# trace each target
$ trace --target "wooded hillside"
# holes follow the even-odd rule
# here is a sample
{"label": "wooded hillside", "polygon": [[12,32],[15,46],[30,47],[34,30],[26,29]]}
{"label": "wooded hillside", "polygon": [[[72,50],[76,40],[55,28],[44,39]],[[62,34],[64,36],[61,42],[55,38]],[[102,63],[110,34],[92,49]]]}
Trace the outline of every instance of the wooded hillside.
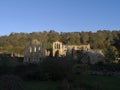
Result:
{"label": "wooded hillside", "polygon": [[96,32],[63,32],[59,33],[53,30],[50,30],[48,33],[47,31],[41,32],[23,33],[12,33],[8,36],[0,36],[0,52],[13,53],[22,54],[23,56],[24,52],[24,49],[27,42],[28,41],[31,39],[36,39],[42,42],[44,42],[46,48],[49,49],[52,47],[53,40],[54,41],[58,40],[64,43],[65,44],[75,44],[73,45],[87,44],[89,43],[90,44],[92,49],[103,49],[111,45],[111,44],[115,38],[119,38],[118,35],[120,32],[120,31],[114,30],[115,31],[104,30],[100,30]]}

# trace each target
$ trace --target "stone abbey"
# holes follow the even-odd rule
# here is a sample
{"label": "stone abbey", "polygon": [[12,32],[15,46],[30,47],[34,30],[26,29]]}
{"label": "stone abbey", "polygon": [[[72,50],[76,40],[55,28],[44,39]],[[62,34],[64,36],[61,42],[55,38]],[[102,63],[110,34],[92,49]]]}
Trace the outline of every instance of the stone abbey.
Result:
{"label": "stone abbey", "polygon": [[38,63],[42,61],[43,59],[44,58],[50,55],[50,52],[53,58],[54,57],[63,57],[67,56],[72,55],[73,59],[78,58],[80,58],[77,56],[81,55],[76,52],[82,51],[84,56],[81,60],[83,61],[81,62],[86,62],[84,63],[88,62],[89,59],[91,63],[97,63],[95,62],[103,60],[102,56],[103,57],[101,52],[93,50],[91,50],[90,45],[91,44],[83,45],[64,45],[62,42],[58,41],[53,42],[52,47],[52,51],[50,51],[52,52],[46,50],[43,42],[39,42],[38,40],[31,40],[33,41],[29,41],[26,45],[25,49],[24,62],[31,63]]}
{"label": "stone abbey", "polygon": [[[25,50],[24,62],[40,62],[42,59],[43,58],[47,56],[48,56],[49,52],[47,52],[47,50],[45,48],[44,43],[40,42],[37,40],[31,40],[33,41],[29,41],[26,45]],[[83,50],[87,51],[90,50],[90,45],[89,44],[87,45],[63,45],[62,42],[56,41],[57,42],[53,42],[52,49],[52,56],[55,57],[55,54],[58,53],[59,55],[58,54],[59,57],[66,56],[68,52],[70,53],[73,49],[76,50]]]}

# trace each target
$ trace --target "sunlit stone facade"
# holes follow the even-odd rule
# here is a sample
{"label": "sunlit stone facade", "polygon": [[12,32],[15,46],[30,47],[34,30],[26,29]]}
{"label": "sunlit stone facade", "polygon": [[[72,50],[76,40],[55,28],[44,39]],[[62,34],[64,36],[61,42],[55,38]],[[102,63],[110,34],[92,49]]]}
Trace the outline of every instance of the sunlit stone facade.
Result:
{"label": "sunlit stone facade", "polygon": [[90,45],[89,44],[85,45],[63,45],[62,42],[56,41],[57,42],[53,42],[52,50],[53,54],[53,58],[56,54],[57,52],[61,58],[61,56],[66,56],[67,52],[71,52],[73,50],[82,50],[86,51],[90,50]]}

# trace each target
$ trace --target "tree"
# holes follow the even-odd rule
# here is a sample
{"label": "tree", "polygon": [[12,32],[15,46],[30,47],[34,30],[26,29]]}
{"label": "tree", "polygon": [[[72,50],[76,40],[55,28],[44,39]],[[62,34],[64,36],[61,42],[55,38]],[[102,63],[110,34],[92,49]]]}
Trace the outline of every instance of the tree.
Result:
{"label": "tree", "polygon": [[89,38],[89,33],[87,32],[81,32],[80,37],[80,42],[83,44],[88,44]]}
{"label": "tree", "polygon": [[119,36],[113,39],[113,44],[117,49],[119,52],[120,54],[120,34],[119,32],[117,36]]}
{"label": "tree", "polygon": [[110,62],[110,63],[114,61],[118,55],[118,53],[117,49],[113,46],[108,46],[108,47],[103,50],[103,51],[105,58],[106,62]]}

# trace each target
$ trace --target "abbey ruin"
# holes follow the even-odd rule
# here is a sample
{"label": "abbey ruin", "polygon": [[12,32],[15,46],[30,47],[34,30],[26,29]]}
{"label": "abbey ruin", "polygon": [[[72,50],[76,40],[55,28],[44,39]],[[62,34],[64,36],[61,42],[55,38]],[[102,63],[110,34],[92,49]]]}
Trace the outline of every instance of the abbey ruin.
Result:
{"label": "abbey ruin", "polygon": [[[46,50],[44,44],[45,43],[40,42],[37,40],[31,40],[33,41],[29,41],[26,45],[25,49],[24,62],[37,63],[42,61],[43,59],[44,58],[50,55],[51,52],[52,55],[52,57],[57,57],[55,56],[59,57],[72,56],[73,59],[78,59],[80,58],[83,63],[85,63],[89,62],[93,64],[99,61],[102,61],[103,60],[103,56],[101,52],[100,51],[92,50],[91,51],[90,44],[84,45],[64,45],[62,42],[58,41],[53,42],[52,47],[52,51],[50,51],[52,52]],[[82,52],[81,56],[80,53],[80,52]]]}
{"label": "abbey ruin", "polygon": [[26,45],[25,49],[24,62],[32,62],[30,63],[35,62],[41,62],[42,58],[46,57],[45,56],[45,49],[44,44],[40,42],[37,40],[32,40],[34,41],[29,41]]}
{"label": "abbey ruin", "polygon": [[87,45],[63,45],[62,42],[56,41],[57,42],[53,42],[52,50],[53,54],[53,58],[57,52],[59,55],[59,57],[64,56],[68,55],[66,54],[72,52],[72,50],[76,50],[74,51],[78,50],[82,50],[86,51],[90,50],[90,45],[89,44]]}

